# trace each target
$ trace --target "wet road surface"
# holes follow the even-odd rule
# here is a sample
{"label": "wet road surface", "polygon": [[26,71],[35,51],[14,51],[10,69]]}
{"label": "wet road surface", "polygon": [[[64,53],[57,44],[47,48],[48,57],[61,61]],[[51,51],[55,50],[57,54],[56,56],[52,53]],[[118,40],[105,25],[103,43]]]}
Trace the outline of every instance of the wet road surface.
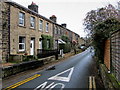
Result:
{"label": "wet road surface", "polygon": [[71,57],[67,60],[58,64],[54,65],[55,66],[50,66],[48,69],[41,71],[35,75],[37,76],[37,77],[33,79],[28,80],[28,82],[26,82],[23,84],[19,86],[15,86],[17,87],[13,89],[16,90],[18,90],[18,88],[21,89],[25,88],[29,88],[29,90],[40,90],[41,88],[45,89],[46,88],[53,88],[51,89],[57,88],[61,89],[68,88],[88,88],[88,78],[94,71],[93,72],[94,61],[92,57],[92,52],[91,54],[90,49],[87,49],[87,50],[81,53]]}

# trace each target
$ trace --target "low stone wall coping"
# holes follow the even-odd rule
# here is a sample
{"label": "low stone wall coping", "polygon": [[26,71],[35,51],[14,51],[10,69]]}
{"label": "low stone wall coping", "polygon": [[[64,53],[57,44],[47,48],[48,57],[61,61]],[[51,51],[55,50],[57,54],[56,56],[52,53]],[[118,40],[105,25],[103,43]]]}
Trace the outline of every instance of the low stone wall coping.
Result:
{"label": "low stone wall coping", "polygon": [[17,73],[31,69],[33,69],[41,66],[54,60],[55,60],[55,56],[49,56],[51,57],[44,58],[37,60],[28,61],[17,64],[12,65],[10,66],[2,67],[2,78],[3,78],[13,75]]}

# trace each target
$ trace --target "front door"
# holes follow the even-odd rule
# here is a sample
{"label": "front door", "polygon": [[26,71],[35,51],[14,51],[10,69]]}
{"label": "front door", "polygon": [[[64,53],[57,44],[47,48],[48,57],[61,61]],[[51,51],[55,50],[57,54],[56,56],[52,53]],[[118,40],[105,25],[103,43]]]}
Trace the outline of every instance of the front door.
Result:
{"label": "front door", "polygon": [[39,49],[42,49],[42,40],[40,40],[39,43]]}
{"label": "front door", "polygon": [[34,55],[34,39],[31,39],[30,44],[30,55]]}

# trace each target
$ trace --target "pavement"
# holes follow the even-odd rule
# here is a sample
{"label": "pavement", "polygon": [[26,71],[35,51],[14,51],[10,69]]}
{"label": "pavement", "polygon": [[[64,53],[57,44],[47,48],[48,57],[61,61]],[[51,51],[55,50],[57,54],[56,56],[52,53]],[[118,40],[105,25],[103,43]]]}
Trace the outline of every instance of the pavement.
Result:
{"label": "pavement", "polygon": [[[16,63],[12,63],[9,62],[5,63],[0,63],[1,68],[2,67],[6,67],[14,65]],[[59,59],[60,60],[64,60],[69,57],[75,54],[72,53],[74,52],[72,52],[64,54],[63,58]]]}
{"label": "pavement", "polygon": [[0,65],[0,66],[5,67],[11,66],[15,64],[11,63],[3,63],[1,64]]}

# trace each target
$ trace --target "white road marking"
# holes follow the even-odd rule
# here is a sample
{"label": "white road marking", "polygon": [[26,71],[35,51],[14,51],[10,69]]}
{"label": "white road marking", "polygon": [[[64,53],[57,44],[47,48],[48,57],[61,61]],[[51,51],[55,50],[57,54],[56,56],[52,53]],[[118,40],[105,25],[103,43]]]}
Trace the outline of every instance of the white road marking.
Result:
{"label": "white road marking", "polygon": [[45,82],[41,84],[34,89],[34,90],[41,89],[39,88],[43,89],[47,88],[46,89],[51,87],[54,83],[55,82],[53,82],[47,86],[47,83],[49,82]]}
{"label": "white road marking", "polygon": [[[47,79],[50,80],[56,80],[60,81],[69,82],[71,78],[72,72],[73,74],[74,67],[71,68],[60,73],[56,75],[49,78]],[[67,76],[69,77],[61,77],[60,75],[64,73],[69,72],[70,71],[69,75]]]}
{"label": "white road marking", "polygon": [[[56,75],[49,78],[47,79],[50,80],[56,80],[60,81],[69,82],[71,78],[74,68],[74,67],[71,68],[66,70],[60,73],[59,73]],[[53,81],[51,84],[47,85],[48,82],[47,81],[43,83],[36,87],[34,90],[39,90],[37,89],[42,90],[44,89],[45,90],[48,88],[51,90],[51,89],[56,87],[57,86],[61,86],[61,90],[62,89],[66,86],[62,83],[56,83],[56,85]],[[60,75],[67,72],[69,72],[69,75],[66,77],[61,77]]]}
{"label": "white road marking", "polygon": [[54,84],[53,87],[52,85],[50,90],[54,88],[59,85],[62,87],[60,88],[61,90],[66,86],[62,83],[58,83]]}
{"label": "white road marking", "polygon": [[35,88],[34,90],[47,90],[45,89],[50,90],[51,90],[57,86],[61,86],[60,89],[61,90],[66,86],[62,83],[56,83],[56,84],[53,82],[47,86],[47,83],[49,82],[44,82],[44,83]]}

